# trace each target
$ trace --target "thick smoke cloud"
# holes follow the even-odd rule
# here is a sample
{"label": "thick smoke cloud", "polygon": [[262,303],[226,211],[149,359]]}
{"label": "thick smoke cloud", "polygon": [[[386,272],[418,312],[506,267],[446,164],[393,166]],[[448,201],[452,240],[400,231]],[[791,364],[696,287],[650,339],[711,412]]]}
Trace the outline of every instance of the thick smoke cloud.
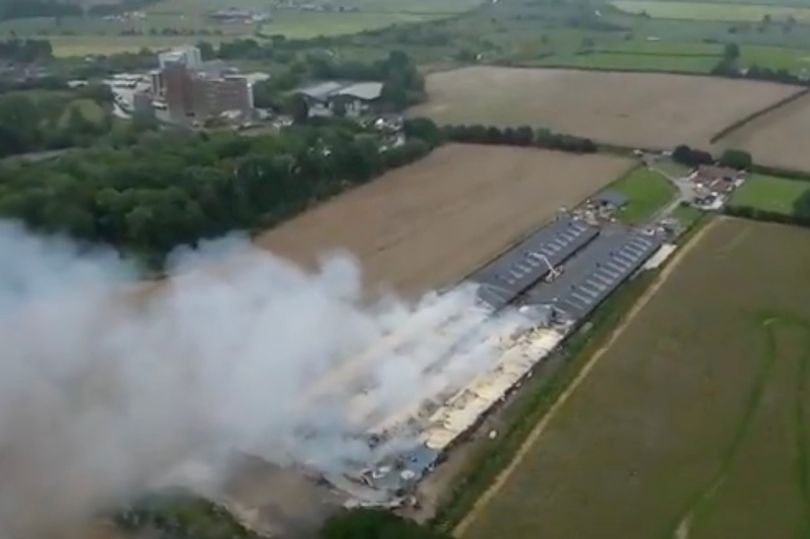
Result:
{"label": "thick smoke cloud", "polygon": [[[221,240],[196,251],[178,252],[171,261],[178,275],[158,285],[135,284],[136,270],[107,251],[84,252],[69,241],[37,238],[14,224],[0,223],[0,512],[0,538],[27,539],[57,536],[100,508],[115,503],[169,477],[172,471],[193,460],[217,467],[234,450],[250,452],[282,464],[295,459],[322,470],[339,467],[348,459],[362,459],[370,448],[355,434],[404,408],[417,406],[421,399],[459,385],[491,358],[491,345],[473,337],[459,347],[457,340],[483,319],[470,289],[439,296],[432,294],[411,305],[389,297],[370,303],[363,299],[360,271],[350,258],[340,255],[326,257],[319,271],[311,275],[239,238]],[[438,361],[453,350],[465,361]],[[454,319],[443,332],[433,331],[437,322]],[[368,350],[392,340],[396,345]],[[404,340],[391,337],[406,331]]]}

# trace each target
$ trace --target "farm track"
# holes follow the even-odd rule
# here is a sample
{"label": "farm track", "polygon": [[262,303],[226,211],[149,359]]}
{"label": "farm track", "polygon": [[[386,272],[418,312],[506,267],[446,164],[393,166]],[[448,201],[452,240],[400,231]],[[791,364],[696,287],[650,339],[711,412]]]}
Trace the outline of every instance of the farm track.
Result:
{"label": "farm track", "polygon": [[598,362],[607,352],[639,313],[651,300],[681,262],[715,224],[723,219],[721,218],[708,223],[689,239],[688,243],[683,246],[626,315],[620,325],[616,327],[605,342],[591,357],[568,387],[561,393],[556,401],[523,442],[512,460],[496,477],[492,484],[475,503],[470,511],[453,530],[454,537],[461,537],[490,501],[510,478],[532,447],[537,442],[557,413],[571,397],[579,386],[588,376]]}

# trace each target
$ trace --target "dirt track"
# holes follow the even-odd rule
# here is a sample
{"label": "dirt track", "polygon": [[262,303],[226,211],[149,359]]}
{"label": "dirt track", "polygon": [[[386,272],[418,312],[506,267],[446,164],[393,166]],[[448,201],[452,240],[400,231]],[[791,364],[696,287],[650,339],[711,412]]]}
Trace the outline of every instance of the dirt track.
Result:
{"label": "dirt track", "polygon": [[635,303],[620,325],[614,329],[605,343],[592,355],[572,382],[559,396],[552,406],[530,433],[518,450],[511,462],[496,477],[492,484],[480,497],[469,512],[453,531],[453,536],[462,537],[466,531],[489,502],[509,479],[523,460],[532,446],[538,441],[556,414],[565,404],[574,393],[581,382],[585,380],[594,367],[610,348],[636,316],[654,296],[677,266],[715,223],[719,221],[718,219],[707,225],[691,238],[688,244],[682,248],[662,271],[654,282]]}
{"label": "dirt track", "polygon": [[505,248],[512,242],[552,217],[560,206],[571,206],[614,179],[631,165],[630,161],[618,157],[599,155],[582,156],[534,149],[469,145],[448,145],[438,149],[426,158],[412,165],[390,172],[383,177],[323,204],[257,237],[256,244],[312,268],[319,257],[330,250],[345,249],[357,256],[365,275],[367,288],[390,287],[406,296],[453,284]]}
{"label": "dirt track", "polygon": [[428,116],[441,123],[476,123],[512,126],[527,124],[537,127],[545,127],[564,133],[590,137],[599,141],[631,146],[668,148],[681,143],[708,147],[710,136],[735,121],[799,91],[799,87],[763,82],[668,74],[642,73],[594,72],[559,69],[526,69],[478,66],[431,74],[427,77],[428,102],[413,109],[410,114]]}

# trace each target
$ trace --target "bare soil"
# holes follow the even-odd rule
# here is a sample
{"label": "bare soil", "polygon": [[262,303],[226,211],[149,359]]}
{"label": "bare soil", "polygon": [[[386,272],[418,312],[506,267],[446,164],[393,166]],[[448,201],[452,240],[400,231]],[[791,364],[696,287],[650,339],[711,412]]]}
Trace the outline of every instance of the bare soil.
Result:
{"label": "bare soil", "polygon": [[470,145],[446,145],[416,163],[388,173],[381,178],[329,201],[257,237],[256,243],[309,268],[316,267],[319,257],[330,251],[347,250],[357,258],[363,270],[367,289],[377,291],[388,287],[406,296],[454,284],[523,236],[554,216],[560,207],[574,205],[618,176],[632,164],[629,160],[612,156],[597,155],[581,156],[535,149]]}
{"label": "bare soil", "polygon": [[756,163],[796,170],[810,171],[810,153],[806,142],[810,137],[810,95],[806,95],[751,122],[732,132],[717,143],[718,148],[734,148],[747,150],[751,153]]}
{"label": "bare soil", "polygon": [[442,124],[479,123],[487,125],[545,127],[559,132],[589,137],[600,142],[648,148],[668,148],[681,143],[708,147],[711,136],[735,121],[799,91],[799,87],[759,81],[747,81],[673,74],[582,71],[562,69],[530,69],[477,66],[430,74],[427,78],[428,102],[411,110],[412,116],[427,116]]}

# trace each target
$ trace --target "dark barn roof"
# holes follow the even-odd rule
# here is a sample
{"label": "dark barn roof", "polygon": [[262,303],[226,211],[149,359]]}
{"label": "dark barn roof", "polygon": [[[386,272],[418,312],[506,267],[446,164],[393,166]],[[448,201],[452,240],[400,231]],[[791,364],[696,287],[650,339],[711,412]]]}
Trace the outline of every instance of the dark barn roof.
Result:
{"label": "dark barn roof", "polygon": [[614,234],[601,236],[591,247],[566,268],[565,273],[552,282],[539,285],[529,293],[529,303],[553,305],[557,311],[576,321],[581,320],[600,304],[606,297],[637,270],[655,251],[664,242],[664,237],[661,233],[649,234],[635,230],[626,230]]}
{"label": "dark barn roof", "polygon": [[495,309],[502,308],[545,276],[549,270],[546,260],[555,268],[598,235],[598,228],[590,225],[581,220],[566,215],[545,226],[471,276],[471,280],[481,284],[478,292],[479,298]]}

